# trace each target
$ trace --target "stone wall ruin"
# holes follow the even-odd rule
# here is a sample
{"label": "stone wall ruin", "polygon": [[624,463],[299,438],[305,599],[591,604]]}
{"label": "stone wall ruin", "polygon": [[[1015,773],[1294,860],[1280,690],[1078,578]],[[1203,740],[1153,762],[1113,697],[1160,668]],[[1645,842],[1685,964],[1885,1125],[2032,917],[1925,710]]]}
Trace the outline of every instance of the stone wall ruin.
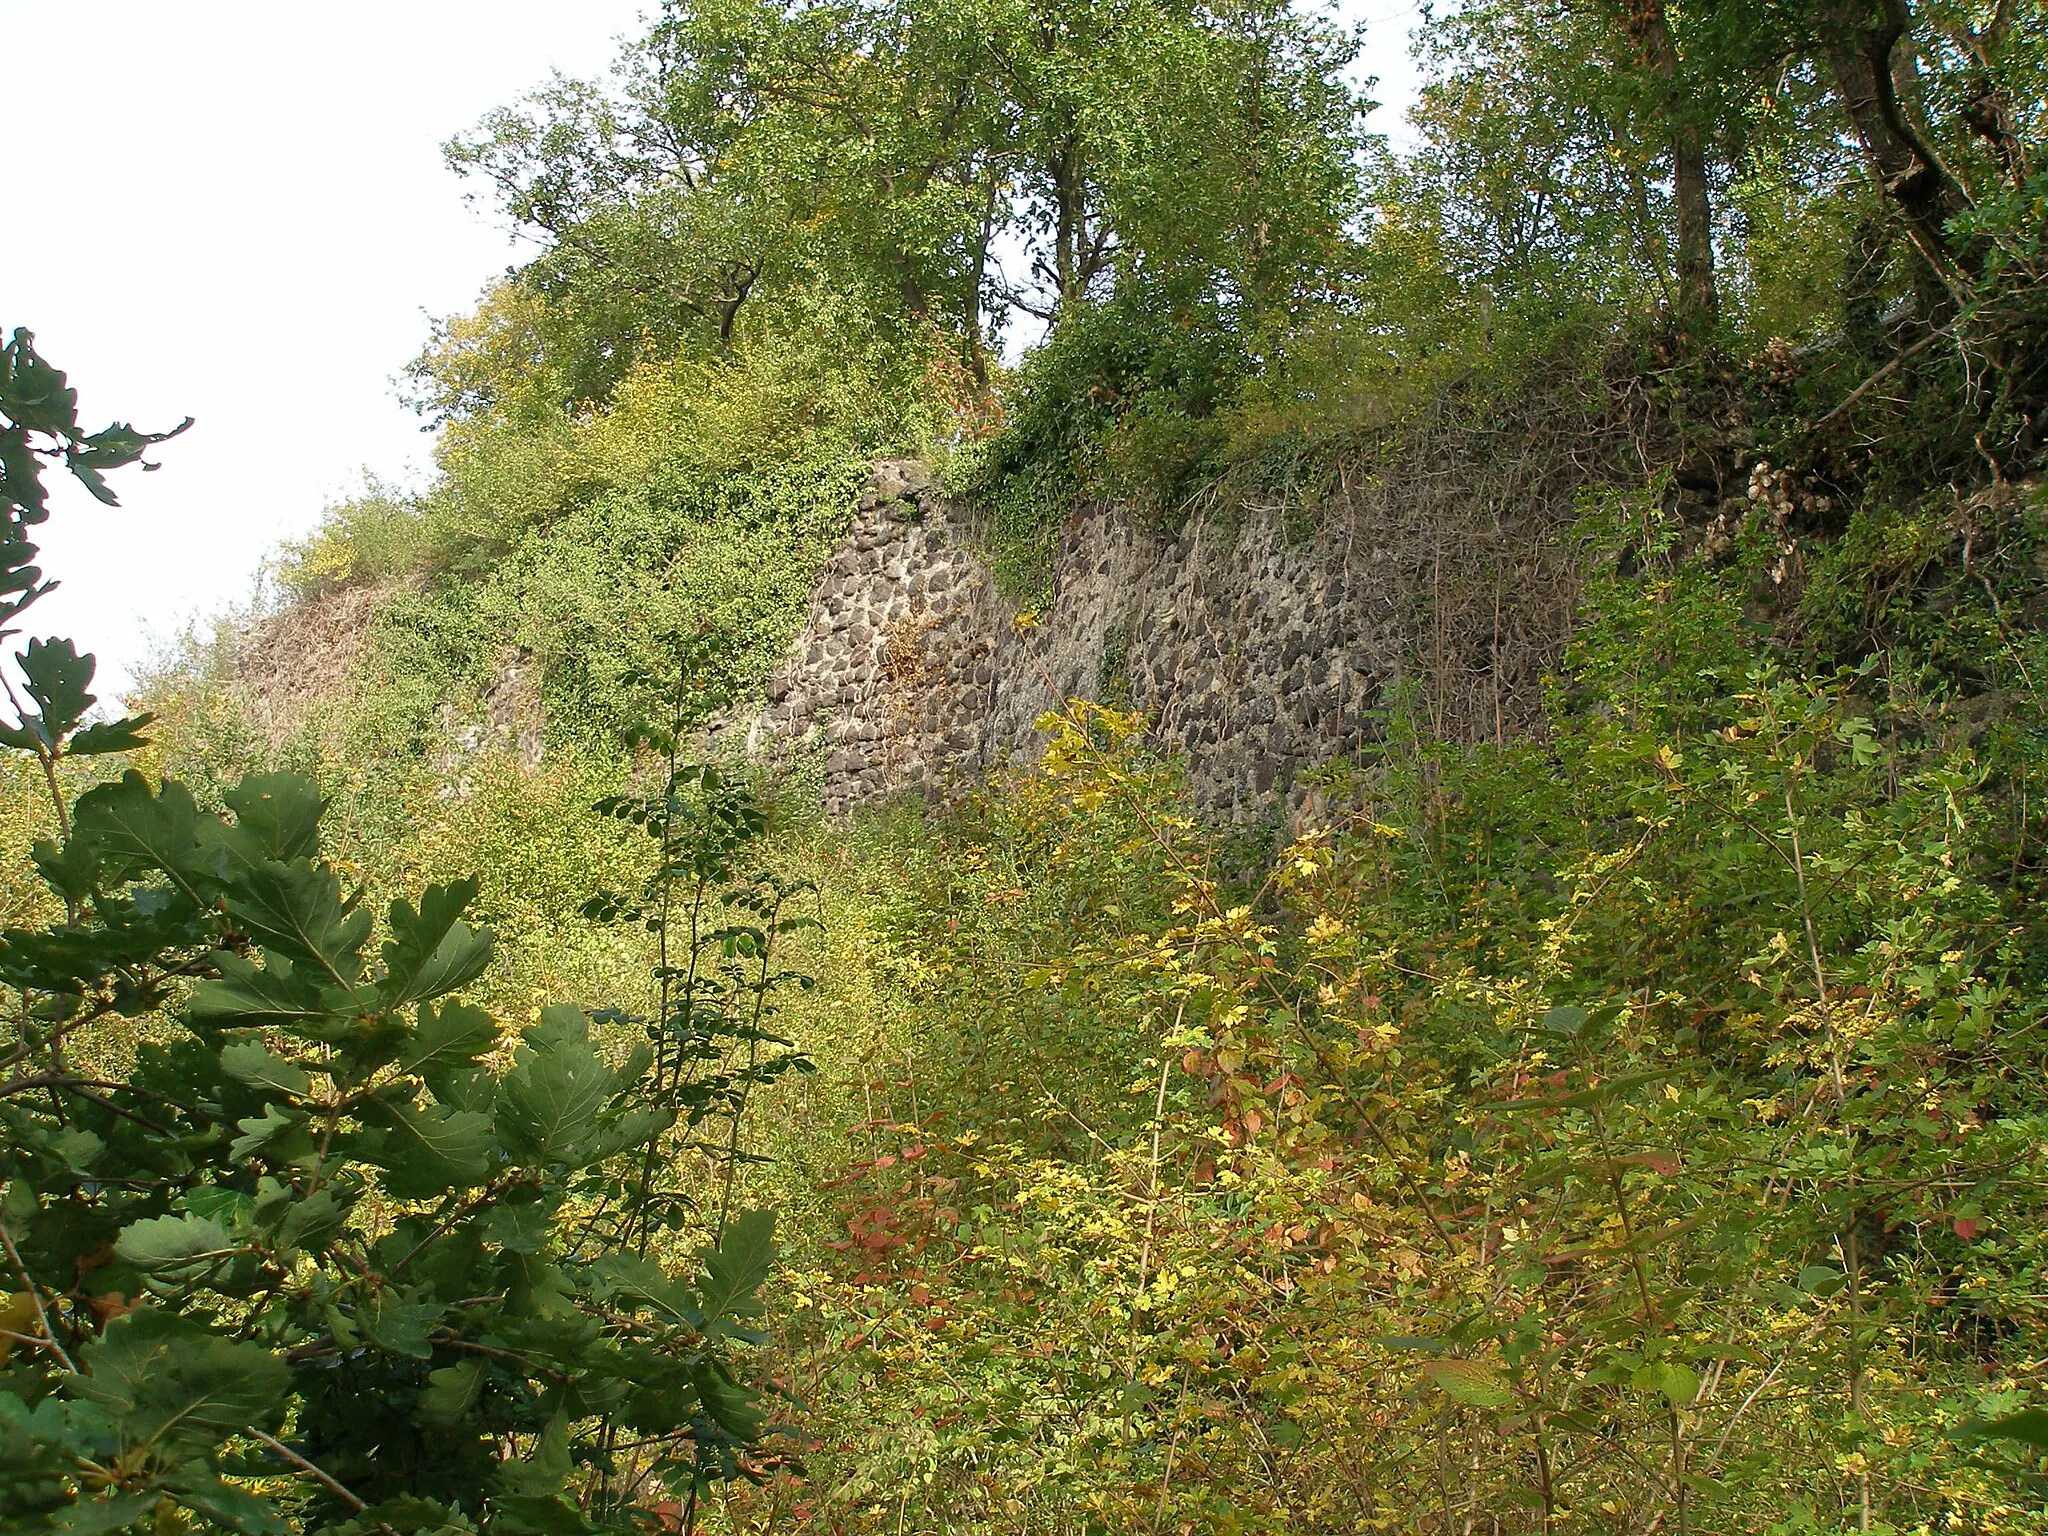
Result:
{"label": "stone wall ruin", "polygon": [[1002,764],[1037,753],[1039,715],[1076,696],[1146,713],[1156,746],[1184,756],[1197,809],[1218,819],[1251,820],[1281,809],[1302,769],[1356,752],[1382,735],[1385,703],[1408,680],[1439,735],[1502,739],[1530,728],[1541,670],[1553,660],[1570,619],[1569,577],[1542,536],[1496,523],[1492,532],[1385,516],[1384,498],[1352,497],[1304,531],[1291,530],[1281,507],[1241,506],[1194,515],[1177,536],[1148,532],[1112,506],[1083,505],[1070,516],[1059,538],[1050,603],[1025,627],[997,590],[981,553],[976,514],[943,495],[917,462],[883,461],[860,500],[854,523],[817,581],[803,629],[747,732],[750,752],[775,759],[810,750],[822,758],[825,809],[836,814],[910,788],[943,798]]}

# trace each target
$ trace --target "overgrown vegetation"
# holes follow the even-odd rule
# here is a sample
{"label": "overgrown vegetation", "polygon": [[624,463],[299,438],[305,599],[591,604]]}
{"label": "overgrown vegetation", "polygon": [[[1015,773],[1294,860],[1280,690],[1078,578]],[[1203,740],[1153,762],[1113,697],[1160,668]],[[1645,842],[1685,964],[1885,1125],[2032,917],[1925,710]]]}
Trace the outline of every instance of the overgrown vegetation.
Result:
{"label": "overgrown vegetation", "polygon": [[[411,384],[439,428],[440,476],[416,493],[371,486],[277,562],[289,610],[152,683],[156,725],[85,723],[82,662],[39,641],[0,794],[0,830],[37,854],[5,890],[7,1261],[0,1507],[30,1530],[990,1532],[2048,1532],[2042,897],[2048,508],[2038,481],[2048,386],[2048,22],[2032,3],[1476,0],[1425,20],[1412,154],[1366,133],[1350,33],[1287,4],[671,3],[607,82],[557,82],[449,146],[449,157],[543,252],[433,334]],[[1055,534],[1078,501],[1109,498],[1154,527],[1276,506],[1297,526],[1371,505],[1434,551],[1435,640],[1347,757],[1303,776],[1282,825],[1203,827],[1139,718],[1081,702],[1046,723],[1049,751],[956,806],[897,805],[824,826],[802,781],[691,752],[691,731],[775,665],[875,455],[920,453],[986,511],[989,564],[1022,607],[1044,595]],[[90,473],[146,446],[124,429],[87,439],[15,390],[3,439],[15,611],[28,599],[36,430]],[[1547,584],[1572,642],[1549,676],[1479,640],[1457,604],[1506,580]],[[589,1089],[577,1128],[541,1146],[525,1111],[547,1073]],[[347,634],[331,680],[294,694],[286,636]],[[189,1370],[133,1365],[149,1331],[184,1341]],[[205,1414],[167,1417],[209,1369],[232,1387]],[[1014,369],[998,360],[1022,324],[1046,329]],[[760,1333],[723,1308],[761,1287]]]}
{"label": "overgrown vegetation", "polygon": [[[786,1346],[817,1375],[836,1476],[817,1479],[880,1529],[1506,1530],[2039,1530],[2041,1450],[1986,1437],[2037,1388],[2041,975],[2026,791],[2040,771],[2037,634],[2014,626],[2040,599],[2041,502],[2009,508],[1981,584],[1953,577],[1947,638],[1974,630],[1973,664],[2010,694],[1998,722],[1911,642],[1891,642],[1855,666],[1791,668],[1743,623],[1763,539],[1720,570],[1683,556],[1652,499],[1588,517],[1598,553],[1638,549],[1642,573],[1598,584],[1536,747],[1462,749],[1403,734],[1332,780],[1351,808],[1253,868],[1185,816],[1171,769],[1143,752],[1142,721],[1086,710],[1058,723],[1046,763],[951,825],[891,921],[899,1018],[918,1081],[894,1073],[846,1183],[840,1256],[821,1264]],[[838,1358],[850,1333],[872,1356],[857,1385]],[[1818,580],[1807,613],[1818,630],[1834,591]]]}

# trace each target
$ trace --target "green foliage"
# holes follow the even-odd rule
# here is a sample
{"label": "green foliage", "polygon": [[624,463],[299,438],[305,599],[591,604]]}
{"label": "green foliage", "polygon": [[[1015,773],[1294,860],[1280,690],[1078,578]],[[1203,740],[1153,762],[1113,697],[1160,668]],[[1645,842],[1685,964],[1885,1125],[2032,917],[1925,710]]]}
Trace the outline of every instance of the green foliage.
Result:
{"label": "green foliage", "polygon": [[289,599],[300,601],[343,587],[381,583],[412,574],[422,561],[425,542],[425,518],[418,500],[371,479],[360,494],[327,507],[316,530],[303,540],[285,540],[274,563],[275,576]]}
{"label": "green foliage", "polygon": [[[102,504],[117,504],[104,472],[140,461],[147,449],[188,429],[190,418],[168,433],[144,433],[120,422],[88,435],[77,422],[77,391],[35,351],[31,333],[18,328],[0,354],[0,624],[11,624],[48,590],[28,532],[48,518],[47,495],[42,479],[43,460],[58,462]],[[33,753],[48,774],[62,758],[121,751],[138,744],[148,717],[83,726],[96,697],[88,691],[95,670],[90,657],[81,657],[68,639],[32,640],[17,659],[23,690],[34,710],[15,697],[16,723],[0,726],[0,744]]]}
{"label": "green foliage", "polygon": [[[902,336],[935,326],[955,339],[976,386],[987,386],[988,318],[1016,305],[1046,314],[1108,288],[1113,270],[1150,285],[1254,307],[1284,304],[1312,279],[1357,200],[1349,164],[1358,107],[1341,76],[1355,49],[1344,33],[1278,4],[1205,9],[1167,1],[1098,12],[976,0],[869,7],[721,0],[669,8],[606,85],[561,81],[447,146],[452,166],[486,181],[508,213],[548,244],[525,277],[561,320],[529,328],[551,355],[576,356],[549,369],[573,399],[602,398],[636,359],[730,346],[744,315],[817,287],[854,298],[881,335]],[[1028,276],[1005,276],[995,252],[1013,238],[1027,244]],[[564,327],[581,329],[580,345],[551,348]]]}
{"label": "green foliage", "polygon": [[1668,191],[1657,168],[1659,150],[1624,88],[1629,61],[1604,12],[1510,3],[1467,7],[1421,36],[1432,71],[1417,114],[1425,145],[1409,167],[1408,201],[1426,207],[1453,269],[1486,285],[1509,303],[1528,303],[1554,312],[1589,305],[1618,308],[1642,301],[1667,265]]}
{"label": "green foliage", "polygon": [[854,496],[866,477],[866,461],[846,456],[734,476],[663,466],[633,488],[600,494],[522,536],[475,579],[452,573],[389,599],[379,610],[358,688],[366,703],[352,727],[370,734],[366,748],[403,757],[423,754],[437,741],[442,701],[491,688],[506,653],[525,656],[538,677],[549,733],[556,745],[606,749],[658,704],[646,682],[663,668],[668,634],[702,624],[734,637],[713,659],[719,687],[729,692],[760,684],[799,630],[817,569],[850,519]]}
{"label": "green foliage", "polygon": [[1058,530],[1073,502],[1089,493],[1122,496],[1139,512],[1171,527],[1223,438],[1216,415],[1246,371],[1246,344],[1203,303],[1199,320],[1184,306],[1177,319],[1148,313],[1146,300],[1122,292],[1108,301],[1071,310],[1062,325],[1026,360],[1016,380],[1012,413],[995,434],[956,457],[948,472],[956,492],[985,503],[994,515],[987,543],[997,579],[1014,599],[1029,605],[1042,598]]}
{"label": "green foliage", "polygon": [[605,494],[634,491],[661,475],[708,480],[797,473],[919,442],[939,427],[930,349],[914,340],[885,346],[844,300],[797,304],[737,337],[730,352],[716,357],[693,355],[644,362],[620,380],[601,411],[579,411],[531,395],[545,376],[515,363],[496,373],[498,358],[445,352],[431,361],[435,372],[449,371],[454,399],[464,398],[452,381],[488,373],[493,390],[488,409],[460,414],[445,425],[437,451],[444,478],[422,504],[424,557],[430,565],[472,574],[489,566],[523,535]]}
{"label": "green foliage", "polygon": [[[726,1230],[741,1158],[740,1136],[748,1102],[756,1090],[790,1073],[812,1071],[810,1059],[770,1026],[782,1010],[781,993],[812,986],[810,975],[780,966],[779,955],[789,935],[819,926],[815,918],[795,910],[809,885],[741,865],[766,831],[766,819],[750,787],[712,765],[687,758],[687,734],[730,695],[722,685],[716,642],[703,635],[673,644],[667,718],[635,728],[632,743],[661,753],[666,768],[657,793],[610,796],[595,807],[599,813],[638,828],[655,844],[655,866],[638,892],[599,891],[582,909],[591,921],[642,927],[656,936],[651,1013],[614,1015],[617,1022],[641,1027],[652,1047],[653,1083],[686,1135],[700,1135],[721,1118],[726,1126],[724,1181],[718,1200],[717,1228]],[[681,1190],[657,1196],[664,1174],[656,1144],[650,1141],[640,1175],[640,1215],[619,1227],[616,1241],[644,1253],[656,1225],[679,1227],[687,1210]],[[739,1257],[713,1271],[721,1296],[716,1315],[733,1315],[744,1299],[734,1277],[749,1272],[757,1260]]]}
{"label": "green foliage", "polygon": [[1589,506],[1584,531],[1595,570],[1631,549],[1634,572],[1596,578],[1540,744],[1462,752],[1392,728],[1382,751],[1326,781],[1339,811],[1250,873],[1180,810],[1174,777],[1141,751],[1137,722],[1091,710],[1055,720],[1045,765],[975,803],[893,907],[896,985],[925,1112],[880,1080],[875,1115],[851,1132],[839,1238],[801,1272],[790,1369],[813,1372],[824,1448],[811,1461],[855,1529],[1453,1530],[1501,1510],[1506,1530],[1761,1529],[1803,1508],[1812,1529],[2037,1531],[2042,1114],[2036,883],[2042,841],[2022,790],[2041,774],[2036,640],[2010,626],[2044,594],[2025,505],[1976,526],[1989,586],[1954,581],[1957,547],[1917,571],[1918,608],[1889,577],[1859,664],[1841,670],[1744,622],[1774,544],[1757,529],[1730,561],[1683,554],[1649,498]]}
{"label": "green foliage", "polygon": [[[608,83],[557,82],[448,149],[542,252],[436,334],[413,383],[441,431],[437,482],[340,506],[280,572],[298,599],[385,588],[345,694],[295,734],[238,729],[199,676],[160,689],[180,776],[95,780],[142,723],[88,724],[88,661],[59,641],[28,648],[0,822],[35,848],[36,888],[7,890],[0,976],[16,988],[1,1215],[21,1289],[0,1310],[0,1508],[51,1529],[731,1530],[2042,1532],[2042,882],[2043,503],[2042,32],[2025,6],[1491,1],[1424,18],[1418,149],[1396,157],[1360,134],[1349,36],[1284,5],[670,4]],[[1396,694],[1369,749],[1302,781],[1285,839],[1200,827],[1136,717],[1079,706],[1047,722],[1048,754],[947,813],[817,827],[800,793],[687,747],[781,658],[873,454],[944,446],[949,487],[988,508],[997,581],[1034,605],[1075,502],[1110,497],[1157,526],[1253,495],[1304,517],[1346,476],[1504,520],[1538,466],[1584,480],[1578,634],[1528,739],[1449,747]],[[10,593],[34,594],[25,442],[94,474],[140,436],[83,437],[23,341],[12,360]],[[510,709],[547,749],[540,765],[460,744]],[[792,1399],[804,1462],[770,1451],[766,1378]],[[1019,315],[1049,326],[1013,375],[990,355]],[[783,1306],[765,1306],[779,1235],[793,1257]],[[740,1210],[742,1177],[771,1189],[782,1220]]]}
{"label": "green foliage", "polygon": [[574,413],[537,393],[543,368],[507,342],[517,291],[506,287],[432,364],[450,415],[439,442],[440,477],[421,493],[400,498],[380,488],[333,509],[311,539],[285,549],[277,574],[288,596],[302,602],[357,585],[382,587],[348,686],[304,726],[339,760],[382,760],[415,772],[446,740],[448,701],[489,694],[511,660],[539,685],[551,748],[604,753],[654,702],[626,681],[658,669],[665,634],[706,624],[733,638],[719,658],[727,683],[760,682],[798,630],[816,571],[847,522],[872,455],[927,441],[940,427],[931,348],[915,341],[884,347],[854,324],[840,300],[788,307],[773,322],[747,328],[726,356],[643,361],[622,378],[604,408]]}
{"label": "green foliage", "polygon": [[[167,433],[146,433],[119,422],[96,433],[84,433],[77,420],[77,394],[62,371],[53,368],[36,353],[31,333],[18,328],[0,354],[0,458],[0,504],[4,504],[12,527],[34,526],[48,517],[39,459],[56,460],[101,503],[114,506],[116,499],[106,481],[104,472],[138,462],[151,446],[174,437],[191,427],[190,417]],[[30,585],[9,587],[7,617],[20,613],[39,591]],[[20,565],[9,565],[10,574],[24,570]]]}
{"label": "green foliage", "polygon": [[[460,999],[491,964],[492,940],[467,920],[479,883],[442,879],[377,915],[321,852],[322,796],[296,774],[246,776],[210,811],[180,784],[129,771],[67,801],[56,765],[137,745],[142,719],[86,726],[91,660],[52,640],[18,656],[27,698],[6,741],[43,763],[60,834],[33,851],[63,917],[0,934],[0,978],[12,992],[0,1090],[0,1238],[13,1284],[0,1385],[0,1506],[10,1530],[481,1531],[505,1535],[643,1529],[652,1501],[736,1476],[765,1429],[761,1396],[741,1371],[775,1253],[770,1215],[733,1209],[746,1087],[802,1061],[788,1049],[763,1059],[775,937],[792,926],[762,896],[766,874],[725,898],[755,922],[692,935],[745,970],[750,1016],[616,1056],[575,1006],[544,1007],[513,1045],[490,1014]],[[710,824],[671,809],[658,850],[657,890],[690,871],[700,911],[761,827],[745,816]],[[77,436],[44,392],[0,401],[20,442]],[[730,1128],[712,1155],[715,1218],[690,1190],[692,1136],[710,1119]],[[91,1074],[79,1061],[124,1020],[138,1021],[132,1065],[115,1077]],[[43,505],[31,459],[8,489],[17,523]],[[14,376],[63,382],[17,338]],[[745,1038],[745,1066],[718,1070],[731,1040]],[[655,1234],[708,1239],[692,1259]],[[672,754],[668,805],[692,772]],[[666,945],[666,909],[647,919]]]}
{"label": "green foliage", "polygon": [[[1082,452],[1098,418],[1121,421],[1117,481],[1172,510],[1198,475],[1215,434],[1181,419],[1208,415],[1244,372],[1254,338],[1321,295],[1350,255],[1361,198],[1359,100],[1344,80],[1356,40],[1282,4],[1203,10],[1167,2],[1096,15],[995,3],[858,8],[726,1],[670,8],[605,85],[561,81],[447,146],[452,166],[485,182],[510,216],[539,235],[546,251],[469,318],[448,321],[413,372],[421,404],[443,421],[444,486],[426,507],[430,564],[492,561],[516,529],[547,524],[596,493],[635,486],[662,462],[728,475],[846,452],[920,446],[990,413],[990,347],[1013,312],[1049,318],[1071,357],[1041,365],[1017,398],[1042,417],[1002,450],[999,479],[1051,435]],[[1087,403],[1079,426],[1063,418],[1073,377]],[[1006,272],[1001,256],[1021,246],[1025,272]]]}

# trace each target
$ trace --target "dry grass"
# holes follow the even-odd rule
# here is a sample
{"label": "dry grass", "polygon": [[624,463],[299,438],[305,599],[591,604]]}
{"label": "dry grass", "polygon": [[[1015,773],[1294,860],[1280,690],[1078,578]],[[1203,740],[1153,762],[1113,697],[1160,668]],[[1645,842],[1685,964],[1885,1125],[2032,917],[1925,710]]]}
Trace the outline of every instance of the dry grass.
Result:
{"label": "dry grass", "polygon": [[322,705],[343,699],[375,618],[399,584],[382,583],[331,591],[307,597],[252,622],[229,642],[227,660],[228,689],[265,745],[275,752],[291,740]]}

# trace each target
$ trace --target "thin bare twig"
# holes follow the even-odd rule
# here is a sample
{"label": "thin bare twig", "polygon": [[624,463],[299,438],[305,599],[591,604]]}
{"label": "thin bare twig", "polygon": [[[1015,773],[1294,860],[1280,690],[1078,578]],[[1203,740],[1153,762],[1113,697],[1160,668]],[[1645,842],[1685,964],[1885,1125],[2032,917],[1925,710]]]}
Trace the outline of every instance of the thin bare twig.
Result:
{"label": "thin bare twig", "polygon": [[1950,333],[1951,327],[1943,327],[1929,333],[1896,354],[1815,423],[1812,430],[1817,431],[1825,427],[1867,394],[1870,390],[1896,370],[1906,361]]}
{"label": "thin bare twig", "polygon": [[4,1222],[0,1222],[0,1242],[14,1266],[34,1306],[51,1350],[63,1364],[66,1370],[76,1375],[77,1367],[58,1341],[42,1299],[41,1293],[28,1271]]}
{"label": "thin bare twig", "polygon": [[[252,1426],[246,1426],[243,1432],[277,1456],[322,1484],[359,1514],[366,1512],[369,1507],[365,1501],[329,1473],[269,1434]],[[399,1536],[388,1523],[379,1521],[375,1529],[387,1536]]]}

